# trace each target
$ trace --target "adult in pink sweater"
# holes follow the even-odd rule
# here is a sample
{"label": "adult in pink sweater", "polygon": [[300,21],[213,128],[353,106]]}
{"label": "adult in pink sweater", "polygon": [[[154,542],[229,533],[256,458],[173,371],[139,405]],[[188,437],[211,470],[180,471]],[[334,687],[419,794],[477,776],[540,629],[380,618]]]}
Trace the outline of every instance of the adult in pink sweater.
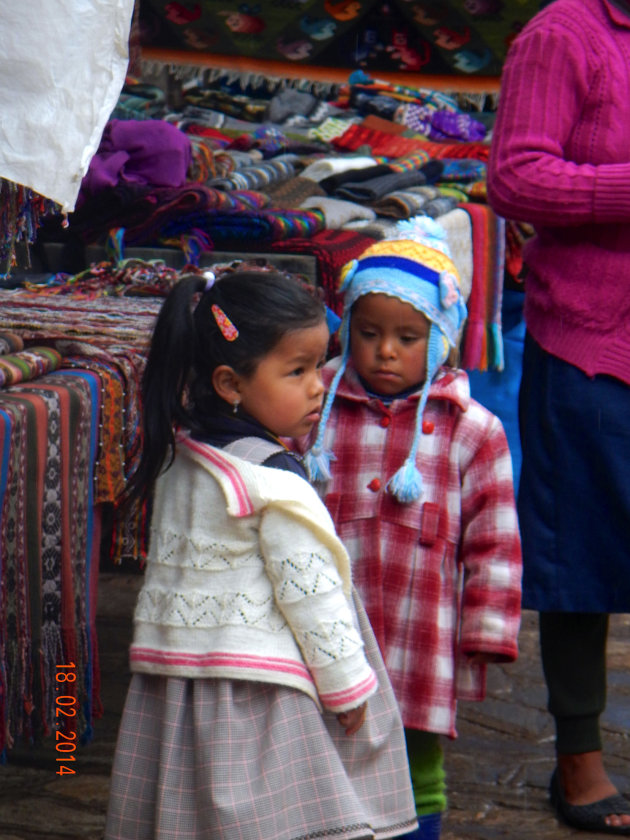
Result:
{"label": "adult in pink sweater", "polygon": [[630,2],[626,0],[555,0],[531,20],[512,44],[504,68],[488,173],[488,198],[494,210],[502,216],[531,223],[536,233],[525,248],[525,315],[527,332],[520,400],[523,464],[518,502],[524,554],[523,606],[540,611],[541,648],[551,710],[556,722],[557,767],[551,779],[551,798],[560,817],[578,828],[630,835],[630,801],[619,795],[604,767],[599,721],[606,698],[606,641],[609,613],[630,610],[630,424]]}

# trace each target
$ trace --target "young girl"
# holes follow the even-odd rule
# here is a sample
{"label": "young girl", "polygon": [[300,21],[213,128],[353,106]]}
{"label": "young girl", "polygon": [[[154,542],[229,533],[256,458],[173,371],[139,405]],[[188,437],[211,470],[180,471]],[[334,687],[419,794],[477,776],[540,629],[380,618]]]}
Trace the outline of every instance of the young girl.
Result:
{"label": "young girl", "polygon": [[154,490],[148,565],[136,609],[130,658],[132,678],[119,733],[105,833],[106,840],[296,840],[307,837],[386,838],[403,833],[416,824],[399,713],[362,606],[352,595],[348,556],[320,499],[304,478],[301,464],[279,443],[278,436],[305,435],[319,418],[323,393],[320,370],[328,342],[325,308],[303,284],[276,272],[238,270],[219,279],[185,276],[165,300],[155,327],[143,384],[145,431],[143,456],[127,497],[144,499]]}
{"label": "young girl", "polygon": [[515,660],[520,611],[521,554],[513,491],[510,455],[501,422],[471,398],[466,373],[443,366],[456,344],[466,313],[455,266],[449,256],[443,229],[427,217],[399,224],[395,240],[376,243],[343,270],[344,309],[341,333],[342,355],[324,368],[324,380],[329,390],[314,444],[306,459],[313,477],[325,481],[322,492],[339,534],[351,556],[353,576],[383,654],[402,713],[420,827],[415,838],[438,838],[446,799],[440,734],[454,737],[457,698],[481,700],[485,693],[485,662]]}

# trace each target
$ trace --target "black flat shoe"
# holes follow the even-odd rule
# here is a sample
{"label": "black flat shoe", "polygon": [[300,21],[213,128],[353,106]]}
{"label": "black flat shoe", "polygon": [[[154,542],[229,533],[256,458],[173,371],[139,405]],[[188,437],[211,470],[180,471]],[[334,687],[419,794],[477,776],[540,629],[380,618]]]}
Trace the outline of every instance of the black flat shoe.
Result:
{"label": "black flat shoe", "polygon": [[621,794],[616,794],[586,805],[574,805],[567,802],[564,795],[557,771],[555,769],[551,777],[549,794],[551,803],[560,819],[571,827],[586,831],[613,834],[624,836],[630,836],[630,825],[620,826],[607,825],[605,818],[612,814],[630,814],[630,801]]}

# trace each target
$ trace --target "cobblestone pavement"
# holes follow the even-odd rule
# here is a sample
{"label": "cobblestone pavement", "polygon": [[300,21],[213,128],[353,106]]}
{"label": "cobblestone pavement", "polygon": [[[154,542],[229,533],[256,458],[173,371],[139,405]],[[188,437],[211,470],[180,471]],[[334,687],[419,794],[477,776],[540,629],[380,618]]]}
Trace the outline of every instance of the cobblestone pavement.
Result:
{"label": "cobblestone pavement", "polygon": [[[442,840],[493,840],[507,837],[515,840],[563,840],[575,837],[590,840],[604,835],[587,834],[559,825],[547,803],[547,784],[553,768],[553,729],[545,708],[546,697],[538,655],[536,614],[526,612],[523,618],[520,659],[516,664],[490,668],[488,699],[480,704],[461,704],[459,715],[459,738],[446,744],[450,805],[443,827]],[[38,750],[18,746],[10,755],[8,764],[0,768],[0,840],[101,840],[108,795],[108,782],[118,722],[128,682],[127,657],[131,618],[140,576],[117,572],[100,575],[98,626],[104,716],[95,722],[93,743],[77,751],[76,775],[57,777],[54,746],[49,744]],[[603,722],[609,772],[622,790],[630,793],[630,616],[613,616],[609,646],[609,704]]]}

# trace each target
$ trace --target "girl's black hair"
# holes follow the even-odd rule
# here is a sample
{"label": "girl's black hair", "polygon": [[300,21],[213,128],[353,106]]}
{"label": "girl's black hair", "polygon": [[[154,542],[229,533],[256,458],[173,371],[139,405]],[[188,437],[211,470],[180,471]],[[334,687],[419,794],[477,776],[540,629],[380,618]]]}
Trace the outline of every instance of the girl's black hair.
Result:
{"label": "girl's black hair", "polygon": [[[148,496],[159,474],[171,464],[174,456],[175,427],[185,428],[202,435],[207,418],[219,412],[227,413],[231,409],[216,393],[212,384],[213,371],[220,365],[228,365],[239,375],[249,377],[254,373],[258,364],[288,332],[320,324],[325,318],[325,308],[315,289],[298,279],[274,270],[238,270],[220,276],[208,290],[204,275],[186,275],[175,285],[162,305],[154,329],[142,382],[143,446],[139,465],[122,496],[123,504],[141,501]],[[219,306],[238,331],[238,338],[229,342],[220,330],[212,310],[213,305]]]}

